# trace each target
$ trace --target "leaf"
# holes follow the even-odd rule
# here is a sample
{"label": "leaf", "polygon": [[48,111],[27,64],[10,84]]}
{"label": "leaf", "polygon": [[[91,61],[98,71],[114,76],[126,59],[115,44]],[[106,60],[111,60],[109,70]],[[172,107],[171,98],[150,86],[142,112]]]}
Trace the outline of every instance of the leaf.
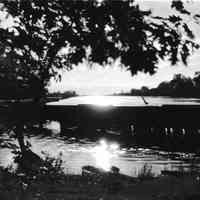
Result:
{"label": "leaf", "polygon": [[200,18],[200,15],[199,14],[195,14],[194,17],[196,18]]}
{"label": "leaf", "polygon": [[171,6],[171,7],[175,9],[182,14],[190,15],[190,12],[185,9],[184,6],[183,1],[181,0],[173,0]]}
{"label": "leaf", "polygon": [[173,23],[178,23],[182,21],[182,18],[180,16],[172,15],[173,16],[169,16],[169,21]]}
{"label": "leaf", "polygon": [[195,37],[193,33],[190,29],[186,23],[185,24],[184,22],[183,27],[189,38],[194,39],[194,37]]}

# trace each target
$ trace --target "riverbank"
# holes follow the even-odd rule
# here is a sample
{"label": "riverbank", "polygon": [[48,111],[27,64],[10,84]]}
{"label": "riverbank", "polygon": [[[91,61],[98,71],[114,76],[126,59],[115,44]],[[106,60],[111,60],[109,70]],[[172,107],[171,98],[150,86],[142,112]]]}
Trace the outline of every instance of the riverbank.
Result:
{"label": "riverbank", "polygon": [[129,200],[172,200],[200,200],[200,190],[199,176],[195,175],[171,176],[148,177],[146,176],[127,179],[120,176],[109,173],[107,176],[101,177],[93,176],[95,177],[88,176],[64,174],[58,164],[52,168],[51,167],[36,174],[27,174],[16,172],[11,172],[10,169],[0,168],[0,194],[1,200],[52,200],[66,200],[107,200],[113,199],[120,200],[124,199]]}

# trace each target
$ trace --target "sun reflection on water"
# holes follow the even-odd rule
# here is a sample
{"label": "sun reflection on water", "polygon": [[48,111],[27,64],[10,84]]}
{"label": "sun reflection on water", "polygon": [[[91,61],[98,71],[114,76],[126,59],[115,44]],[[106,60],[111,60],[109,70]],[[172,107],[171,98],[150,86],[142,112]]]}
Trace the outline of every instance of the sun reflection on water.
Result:
{"label": "sun reflection on water", "polygon": [[95,159],[97,167],[101,168],[106,171],[109,171],[112,165],[112,159],[113,157],[117,157],[121,152],[120,153],[120,148],[118,143],[108,143],[106,140],[102,139],[101,141],[100,139],[99,145],[95,146],[93,150],[93,155]]}
{"label": "sun reflection on water", "polygon": [[116,99],[114,97],[110,96],[86,96],[83,98],[83,102],[87,104],[93,104],[99,106],[113,106],[117,104]]}

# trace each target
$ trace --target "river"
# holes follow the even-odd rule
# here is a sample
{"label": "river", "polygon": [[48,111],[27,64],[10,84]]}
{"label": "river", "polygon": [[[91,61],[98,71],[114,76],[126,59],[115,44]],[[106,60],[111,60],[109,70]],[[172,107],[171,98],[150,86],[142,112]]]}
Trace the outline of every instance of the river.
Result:
{"label": "river", "polygon": [[103,106],[109,105],[116,106],[143,106],[145,105],[144,100],[149,104],[147,105],[156,105],[158,106],[164,104],[189,104],[187,105],[194,104],[199,104],[200,106],[200,99],[192,98],[181,98],[161,97],[152,97],[146,96],[148,97],[132,96],[77,96],[79,97],[74,97],[66,99],[65,99],[55,102],[48,103],[51,105],[70,105],[89,104],[93,104]]}
{"label": "river", "polygon": [[[60,124],[55,121],[50,121],[45,124],[45,128],[48,130],[48,134],[42,132],[38,134],[33,134],[29,132],[26,133],[25,140],[31,142],[31,149],[38,154],[42,156],[41,151],[46,152],[50,155],[57,156],[62,153],[63,164],[66,172],[74,174],[81,174],[81,167],[85,165],[91,165],[105,169],[105,170],[109,170],[111,166],[115,166],[119,167],[121,173],[131,176],[137,176],[146,163],[155,175],[159,175],[162,170],[190,170],[194,165],[195,160],[195,167],[200,167],[200,158],[195,155],[190,153],[168,152],[160,150],[156,147],[149,148],[143,148],[132,145],[127,146],[113,139],[109,140],[105,138],[99,138],[96,140],[92,140],[88,138],[79,139],[65,136],[60,136]],[[116,97],[118,96],[112,97],[94,96],[92,97],[86,96],[84,97],[76,97],[51,103],[49,104],[65,104],[69,105],[88,104],[97,104],[103,106],[108,105],[123,106],[142,105],[144,103],[141,97]],[[145,97],[145,99],[150,105],[171,104],[199,104],[199,99],[168,98],[160,97]],[[13,154],[11,153],[11,149],[4,146],[5,141],[9,142],[15,145],[16,143],[15,139],[10,138],[7,134],[3,133],[0,136],[1,147],[0,152],[0,164],[6,166],[13,162]]]}

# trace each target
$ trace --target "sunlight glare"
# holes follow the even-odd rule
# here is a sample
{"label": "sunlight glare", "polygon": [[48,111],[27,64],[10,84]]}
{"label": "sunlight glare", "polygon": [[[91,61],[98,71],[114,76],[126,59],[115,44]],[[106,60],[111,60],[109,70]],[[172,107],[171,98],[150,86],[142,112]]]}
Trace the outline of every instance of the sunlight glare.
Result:
{"label": "sunlight glare", "polygon": [[110,145],[110,149],[114,150],[118,150],[119,149],[119,145],[116,143],[114,143]]}
{"label": "sunlight glare", "polygon": [[93,150],[94,154],[93,155],[95,159],[96,163],[96,165],[106,171],[109,171],[112,165],[111,160],[113,157],[117,156],[119,149],[119,145],[115,143],[113,143],[109,144],[106,140],[102,139],[101,141],[100,139],[99,145],[95,146]]}
{"label": "sunlight glare", "polygon": [[92,104],[100,106],[112,106],[116,105],[116,101],[113,97],[109,96],[88,96],[84,98],[85,103],[88,104]]}

